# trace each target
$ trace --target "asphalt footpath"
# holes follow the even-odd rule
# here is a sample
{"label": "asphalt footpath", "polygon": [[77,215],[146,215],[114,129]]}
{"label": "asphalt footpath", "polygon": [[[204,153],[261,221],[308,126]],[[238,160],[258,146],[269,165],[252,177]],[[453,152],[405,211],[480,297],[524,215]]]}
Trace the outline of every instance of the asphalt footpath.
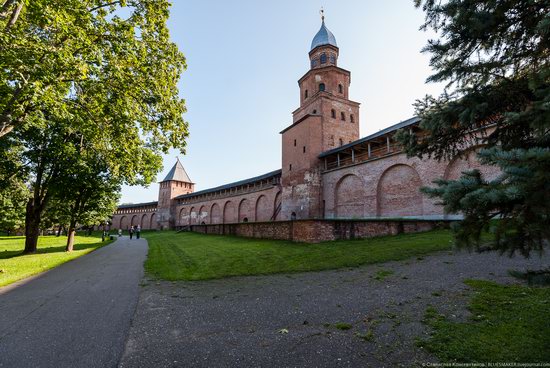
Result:
{"label": "asphalt footpath", "polygon": [[49,271],[35,278],[0,289],[0,367],[116,367],[120,360],[139,296],[139,284],[143,274],[143,265],[147,252],[147,243],[145,239],[136,240],[123,237],[111,244]]}

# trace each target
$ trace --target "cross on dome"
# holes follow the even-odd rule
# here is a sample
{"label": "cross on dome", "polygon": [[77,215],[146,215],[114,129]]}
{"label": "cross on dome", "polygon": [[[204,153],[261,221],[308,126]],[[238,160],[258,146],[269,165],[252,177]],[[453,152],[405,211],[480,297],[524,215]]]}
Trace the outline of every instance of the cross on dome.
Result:
{"label": "cross on dome", "polygon": [[310,50],[316,49],[314,48],[325,45],[331,45],[337,47],[337,43],[335,37],[331,31],[327,28],[324,21],[325,17],[324,10],[322,7],[320,11],[321,16],[322,24],[320,29],[315,36],[312,41]]}

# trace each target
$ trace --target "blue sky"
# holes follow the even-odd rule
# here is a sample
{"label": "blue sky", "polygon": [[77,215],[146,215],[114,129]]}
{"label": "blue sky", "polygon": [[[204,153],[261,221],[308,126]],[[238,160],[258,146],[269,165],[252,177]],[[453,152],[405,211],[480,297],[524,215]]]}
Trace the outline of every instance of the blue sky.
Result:
{"label": "blue sky", "polygon": [[[291,113],[299,104],[298,80],[309,68],[308,51],[312,39],[320,27],[319,9],[325,8],[326,26],[334,33],[340,49],[339,66],[352,72],[350,98],[361,103],[361,137],[413,116],[415,100],[427,94],[440,94],[442,85],[424,84],[430,73],[429,56],[419,52],[433,34],[418,30],[424,19],[422,11],[414,7],[412,0],[369,1],[361,0],[281,0],[274,2],[251,0],[228,1],[218,0],[174,0],[168,25],[172,38],[186,57],[188,66],[179,83],[180,94],[186,101],[188,111],[184,116],[191,126],[186,156],[174,151],[164,157],[164,169],[156,179],[162,180],[178,156],[199,190],[262,174],[281,167],[281,138],[279,132],[292,122]],[[125,186],[122,191],[121,203],[134,203],[158,200],[158,183],[145,188]]]}

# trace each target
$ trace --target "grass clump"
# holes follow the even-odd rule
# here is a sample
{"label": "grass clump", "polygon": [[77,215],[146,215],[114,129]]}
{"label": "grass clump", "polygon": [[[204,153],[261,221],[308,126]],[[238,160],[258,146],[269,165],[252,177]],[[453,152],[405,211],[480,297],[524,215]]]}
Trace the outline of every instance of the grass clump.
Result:
{"label": "grass clump", "polygon": [[394,272],[390,270],[381,270],[377,271],[374,277],[375,280],[381,281],[385,279],[387,277],[394,274]]}
{"label": "grass clump", "polygon": [[348,323],[340,322],[339,322],[335,324],[334,327],[340,330],[348,330],[352,328],[352,325]]}
{"label": "grass clump", "polygon": [[65,252],[67,237],[45,236],[39,237],[37,251],[32,254],[22,254],[24,248],[25,236],[20,236],[0,237],[0,287],[45,271],[58,266],[66,262],[81,256],[109,243],[109,241],[101,242],[101,235],[95,234],[91,236],[76,236],[74,248],[73,252]]}
{"label": "grass clump", "polygon": [[141,234],[149,241],[149,252],[145,267],[150,274],[159,278],[169,280],[194,280],[213,279],[234,276],[313,271],[350,267],[392,261],[402,260],[439,251],[451,249],[452,235],[449,230],[437,230],[424,233],[398,235],[360,240],[347,240],[310,244],[295,243],[288,241],[244,238],[228,236],[206,235],[194,233],[154,232]]}
{"label": "grass clump", "polygon": [[438,357],[442,362],[481,363],[500,362],[537,363],[550,361],[550,329],[543,326],[550,326],[550,288],[546,287],[535,288],[518,285],[500,285],[492,282],[476,280],[469,280],[465,282],[474,289],[474,295],[469,306],[472,315],[467,322],[451,322],[431,306],[426,311],[424,321],[434,329],[433,335],[429,339],[419,341],[419,344]]}
{"label": "grass clump", "polygon": [[372,330],[369,330],[365,333],[360,333],[356,332],[355,335],[356,336],[361,339],[365,341],[369,342],[374,340],[374,334]]}

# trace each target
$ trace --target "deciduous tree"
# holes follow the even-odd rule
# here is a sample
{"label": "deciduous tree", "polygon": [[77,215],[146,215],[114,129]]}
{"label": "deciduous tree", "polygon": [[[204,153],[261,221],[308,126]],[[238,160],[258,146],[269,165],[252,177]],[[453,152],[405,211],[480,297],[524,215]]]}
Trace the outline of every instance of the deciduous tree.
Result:
{"label": "deciduous tree", "polygon": [[[61,183],[75,161],[75,151],[84,146],[97,152],[104,159],[108,174],[128,184],[146,184],[151,182],[161,168],[160,154],[171,148],[185,149],[188,127],[182,116],[185,111],[185,104],[178,94],[177,82],[185,66],[185,59],[174,43],[170,41],[166,22],[169,15],[169,2],[165,0],[135,0],[107,2],[95,0],[37,0],[23,6],[16,22],[0,32],[0,128],[8,146],[20,149],[19,161],[28,175],[28,184],[32,192],[26,207],[26,252],[34,252],[36,248],[40,219],[53,193],[52,188]],[[7,20],[0,17],[0,30]]]}

